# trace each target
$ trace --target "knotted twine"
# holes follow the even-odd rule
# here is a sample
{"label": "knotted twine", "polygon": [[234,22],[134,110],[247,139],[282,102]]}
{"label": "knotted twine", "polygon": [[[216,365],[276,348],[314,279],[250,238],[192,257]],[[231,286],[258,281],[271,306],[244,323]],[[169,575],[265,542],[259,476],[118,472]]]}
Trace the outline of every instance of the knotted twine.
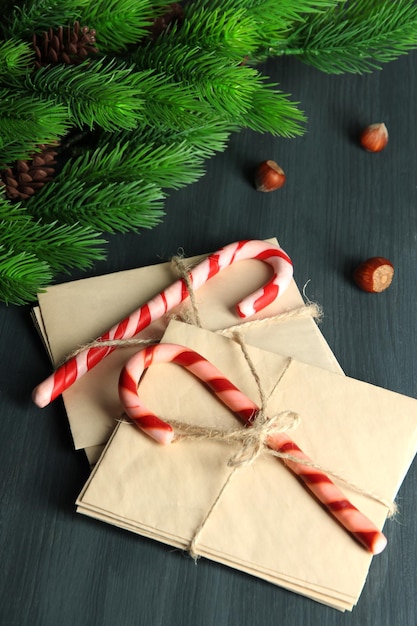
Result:
{"label": "knotted twine", "polygon": [[[174,442],[200,439],[220,441],[229,444],[239,444],[238,450],[229,458],[227,465],[232,469],[201,523],[197,528],[188,548],[189,553],[195,561],[199,556],[196,546],[197,542],[234,475],[240,468],[255,462],[261,454],[269,454],[284,461],[289,460],[318,470],[357,492],[382,504],[388,509],[388,517],[394,516],[397,511],[397,504],[387,500],[374,492],[364,489],[335,471],[327,469],[319,464],[299,458],[288,453],[282,453],[268,447],[268,439],[275,433],[288,432],[297,428],[300,422],[299,415],[287,409],[271,417],[266,414],[267,402],[282,380],[293,360],[290,356],[283,370],[279,375],[270,393],[266,396],[258,373],[250,357],[241,331],[249,327],[263,325],[274,322],[283,322],[293,319],[313,318],[319,319],[322,313],[317,304],[309,301],[307,304],[274,316],[251,321],[216,331],[219,334],[230,336],[238,343],[255,381],[261,401],[259,409],[251,420],[250,427],[225,430],[204,426],[195,425],[173,420],[166,420],[173,428],[175,432]],[[194,291],[188,272],[182,258],[177,256],[172,261],[178,273],[184,281],[192,308],[170,317],[202,328],[201,321]],[[123,347],[142,346],[158,343],[160,339],[152,338],[144,339],[134,338],[111,340],[96,340],[79,347],[66,357],[66,359],[73,357],[83,350],[95,347]]]}

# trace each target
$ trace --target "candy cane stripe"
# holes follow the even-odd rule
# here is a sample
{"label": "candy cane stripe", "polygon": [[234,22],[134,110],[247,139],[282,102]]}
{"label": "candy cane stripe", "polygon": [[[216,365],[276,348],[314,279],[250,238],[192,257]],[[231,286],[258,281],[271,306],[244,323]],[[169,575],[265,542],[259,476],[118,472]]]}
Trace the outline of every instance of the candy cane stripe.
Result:
{"label": "candy cane stripe", "polygon": [[254,258],[260,260],[265,260],[268,258],[273,256],[278,257],[286,261],[287,263],[292,264],[291,260],[285,252],[281,249],[276,249],[278,250],[270,251],[263,251],[256,255]]}
{"label": "candy cane stripe", "polygon": [[132,418],[134,422],[140,422],[140,425],[147,429],[155,429],[163,428],[164,423],[167,427],[164,429],[170,432],[171,431],[171,427],[157,417],[152,413],[146,414],[141,414],[140,418]]}
{"label": "candy cane stripe", "polygon": [[335,512],[337,512],[357,509],[348,500],[344,499],[340,499],[332,502],[328,502],[328,508]]}
{"label": "candy cane stripe", "polygon": [[125,367],[122,371],[120,378],[119,384],[121,384],[125,390],[126,390],[136,395],[137,389],[138,381],[132,377],[132,376],[126,368]]}
{"label": "candy cane stripe", "polygon": [[161,298],[163,302],[164,310],[166,313],[168,309],[168,302],[166,297],[166,293],[164,292],[161,293]]}
{"label": "candy cane stripe", "polygon": [[243,240],[238,243],[238,244],[232,254],[232,256],[229,262],[229,264],[231,264],[238,258],[241,251],[246,247],[250,246],[251,243],[250,240]]}
{"label": "candy cane stripe", "polygon": [[[111,349],[110,347],[95,347],[97,348],[92,348],[87,351],[86,358],[86,371],[90,370],[102,360],[110,353]],[[73,380],[71,384],[80,377],[80,371],[77,378]],[[71,385],[64,384],[63,387],[67,388]],[[81,360],[82,355],[76,355],[81,357],[75,360]]]}
{"label": "candy cane stripe", "polygon": [[219,272],[219,259],[218,255],[211,255],[213,256],[209,257],[208,264],[209,262],[209,267],[207,279],[211,278]]}
{"label": "candy cane stripe", "polygon": [[[270,302],[275,300],[278,296],[279,292],[279,286],[274,284],[269,286],[269,288],[265,288],[264,291],[256,301],[254,302],[253,307],[256,313],[258,312],[267,306]],[[243,317],[245,316],[240,313]]]}
{"label": "candy cane stripe", "polygon": [[332,482],[326,475],[320,472],[315,473],[311,472],[303,472],[303,474],[302,474],[304,482],[308,483],[312,485],[316,484],[316,485],[320,484],[327,483],[331,484]]}
{"label": "candy cane stripe", "polygon": [[78,372],[77,363],[69,363],[66,367],[62,368],[62,372],[57,372],[56,379],[56,384],[60,385],[63,384],[72,384],[76,380]]}
{"label": "candy cane stripe", "polygon": [[217,377],[215,378],[207,379],[206,383],[216,394],[220,394],[223,392],[238,391],[234,385],[226,379]]}
{"label": "candy cane stripe", "polygon": [[138,322],[135,334],[136,334],[145,328],[150,324],[152,320],[148,304],[144,304],[141,308]]}
{"label": "candy cane stripe", "polygon": [[202,362],[202,357],[194,352],[192,351],[183,350],[174,358],[174,362],[182,366],[187,368],[197,363]]}
{"label": "candy cane stripe", "polygon": [[291,440],[287,440],[278,448],[280,449],[276,448],[278,452],[282,453],[286,453],[301,452],[300,448]]}
{"label": "candy cane stripe", "polygon": [[126,330],[129,323],[129,319],[127,318],[121,322],[117,327],[116,332],[114,338],[116,339],[120,339],[124,337],[125,335]]}

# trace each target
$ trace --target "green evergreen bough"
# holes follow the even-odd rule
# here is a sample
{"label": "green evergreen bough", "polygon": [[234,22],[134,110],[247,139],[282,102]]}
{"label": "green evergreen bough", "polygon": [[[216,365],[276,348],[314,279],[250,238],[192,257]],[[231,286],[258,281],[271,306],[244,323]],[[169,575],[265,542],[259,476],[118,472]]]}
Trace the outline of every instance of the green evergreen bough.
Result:
{"label": "green evergreen bough", "polygon": [[[412,0],[192,0],[167,6],[167,0],[4,0],[0,37],[0,300],[6,303],[27,304],[54,279],[55,273],[88,266],[105,256],[103,233],[135,231],[155,226],[164,216],[164,200],[168,192],[192,183],[204,174],[204,161],[226,148],[230,133],[245,128],[286,138],[302,134],[305,117],[297,104],[258,70],[260,62],[270,57],[292,55],[326,73],[369,72],[417,47],[417,5]],[[54,151],[47,161],[43,151]]]}

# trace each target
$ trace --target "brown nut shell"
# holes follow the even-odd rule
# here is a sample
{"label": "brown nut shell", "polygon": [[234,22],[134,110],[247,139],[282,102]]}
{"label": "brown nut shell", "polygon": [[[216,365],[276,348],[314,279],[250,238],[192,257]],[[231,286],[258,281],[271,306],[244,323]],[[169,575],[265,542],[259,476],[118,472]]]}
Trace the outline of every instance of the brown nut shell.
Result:
{"label": "brown nut shell", "polygon": [[386,125],[383,123],[376,123],[370,125],[362,131],[360,138],[360,143],[363,148],[369,152],[379,152],[383,150],[386,146],[388,142],[388,131]]}
{"label": "brown nut shell", "polygon": [[353,280],[360,289],[369,293],[378,293],[387,289],[391,284],[394,274],[394,268],[392,263],[387,259],[383,257],[371,257],[359,265],[353,272]]}
{"label": "brown nut shell", "polygon": [[286,175],[280,166],[274,160],[268,160],[259,164],[255,173],[255,186],[257,191],[266,192],[270,192],[280,188],[286,183]]}

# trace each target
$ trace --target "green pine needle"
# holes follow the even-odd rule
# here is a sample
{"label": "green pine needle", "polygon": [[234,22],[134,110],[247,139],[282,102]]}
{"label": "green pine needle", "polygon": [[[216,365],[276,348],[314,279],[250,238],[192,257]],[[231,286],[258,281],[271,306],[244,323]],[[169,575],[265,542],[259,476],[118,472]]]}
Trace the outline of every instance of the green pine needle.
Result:
{"label": "green pine needle", "polygon": [[54,223],[47,223],[32,219],[23,206],[11,204],[4,196],[0,196],[0,299],[7,303],[21,304],[35,299],[37,293],[50,283],[55,272],[66,271],[72,267],[84,269],[91,266],[94,261],[104,258],[102,246],[104,242],[92,229],[76,225],[71,227]]}
{"label": "green pine needle", "polygon": [[69,225],[55,222],[49,224],[39,221],[32,224],[34,236],[30,236],[30,228],[26,235],[28,240],[27,248],[33,251],[39,259],[46,261],[54,272],[67,272],[73,268],[84,270],[93,266],[94,262],[105,259],[104,246],[106,242],[100,235],[89,226],[83,225],[77,223]]}
{"label": "green pine needle", "polygon": [[12,249],[7,249],[0,243],[0,300],[7,304],[12,304],[21,305],[35,300],[38,293],[43,290],[51,282],[53,275],[47,263],[40,261],[35,255],[25,252],[16,252]]}
{"label": "green pine needle", "polygon": [[149,35],[149,30],[153,20],[159,13],[163,13],[168,3],[164,0],[98,0],[94,2],[89,1],[81,11],[80,21],[97,30],[98,36],[98,46],[102,52],[120,52],[126,50],[129,45],[137,43]]}
{"label": "green pine needle", "polygon": [[258,46],[257,25],[245,9],[237,7],[230,9],[219,7],[207,11],[204,7],[199,9],[191,3],[190,8],[186,7],[186,14],[187,18],[181,26],[172,28],[163,37],[164,45],[185,44],[189,47],[197,46],[204,50],[214,50],[222,56],[240,63],[248,55],[252,54]]}
{"label": "green pine needle", "polygon": [[[192,89],[199,101],[206,103],[220,119],[234,125],[251,128],[250,112],[254,110],[265,87],[262,76],[255,68],[239,63],[233,63],[212,51],[202,51],[199,46],[190,48],[182,44],[169,44],[163,37],[156,46],[150,46],[144,55],[136,55],[135,60],[141,69],[152,68],[160,74],[165,74],[178,83],[183,83]],[[303,118],[295,104],[291,104],[282,93],[273,111],[275,117],[262,129],[260,115],[256,123],[259,130],[269,131],[275,121],[274,134],[292,136],[302,133],[299,121]],[[277,115],[277,108],[282,107],[281,115]],[[281,121],[285,121],[284,127],[280,126]]]}
{"label": "green pine needle", "polygon": [[109,233],[137,231],[142,228],[152,228],[160,222],[163,215],[163,202],[165,195],[161,189],[150,183],[140,180],[114,183],[100,182],[89,184],[75,176],[62,178],[44,186],[38,193],[30,198],[26,204],[27,209],[32,215],[40,217],[45,222],[56,221],[70,225],[77,224],[88,226],[96,231]]}
{"label": "green pine needle", "polygon": [[80,8],[86,5],[90,4],[90,0],[47,0],[29,0],[15,5],[11,15],[3,15],[1,29],[6,37],[23,38],[34,33],[42,33],[50,28],[54,28],[60,25],[74,22],[78,19]]}
{"label": "green pine needle", "polygon": [[153,70],[142,71],[141,94],[143,99],[141,112],[142,116],[141,128],[154,127],[164,127],[168,129],[182,131],[195,124],[201,123],[213,117],[213,111],[207,103],[198,98],[192,87],[178,82],[164,74],[159,74]]}
{"label": "green pine needle", "polygon": [[274,89],[274,85],[265,85],[263,89],[258,90],[254,95],[251,109],[246,116],[245,121],[245,125],[252,130],[263,133],[267,132],[273,135],[277,135],[288,138],[303,134],[306,118],[302,111],[298,108],[298,103],[294,103],[289,100],[289,96]]}
{"label": "green pine needle", "polygon": [[55,104],[66,106],[71,113],[74,124],[80,127],[86,126],[91,129],[99,126],[106,130],[111,131],[118,129],[132,129],[136,127],[141,117],[142,100],[141,95],[141,83],[147,75],[136,72],[131,68],[113,61],[102,59],[98,61],[91,61],[78,65],[43,67],[34,73],[27,75],[24,82],[24,87],[27,91]]}
{"label": "green pine needle", "polygon": [[[198,123],[174,134],[171,133],[173,140],[180,141],[185,141],[187,145],[191,145],[197,158],[208,159],[218,152],[223,152],[227,147],[231,133],[239,129],[238,125],[214,118],[214,119]],[[165,137],[170,136],[169,130]]]}
{"label": "green pine needle", "polygon": [[343,0],[281,0],[278,2],[275,0],[194,0],[186,4],[186,15],[190,12],[199,11],[203,7],[208,10],[221,9],[225,11],[235,11],[241,9],[246,11],[251,14],[257,12],[264,15],[264,20],[275,21],[277,16],[293,21],[301,19],[304,14],[316,13],[324,11]]}
{"label": "green pine needle", "polygon": [[59,104],[53,104],[22,92],[0,87],[0,163],[10,165],[14,160],[28,158],[39,145],[52,143],[64,135],[68,130],[70,126],[68,115],[66,108]]}
{"label": "green pine needle", "polygon": [[[319,14],[335,7],[342,0],[300,0],[296,2],[289,0],[196,0],[185,5],[185,13],[189,21],[201,21],[203,47],[207,48],[207,40],[204,28],[204,12],[209,16],[214,15],[218,12],[227,14],[229,12],[236,15],[245,14],[244,23],[247,29],[246,38],[251,37],[250,46],[241,58],[248,54],[250,58],[267,57],[269,48],[276,46],[285,39],[293,24],[298,22],[302,22],[311,14]],[[208,42],[210,46],[212,41],[209,37]],[[251,26],[246,26],[247,22]]]}
{"label": "green pine needle", "polygon": [[347,72],[358,73],[368,72],[381,68],[382,64],[389,62],[417,47],[417,6],[413,0],[371,0],[367,2],[347,2],[322,15],[313,17],[292,32],[285,45],[276,53],[297,55],[301,60],[324,72],[338,74]]}
{"label": "green pine needle", "polygon": [[202,159],[196,156],[193,149],[185,141],[178,143],[157,145],[137,142],[128,138],[121,141],[117,132],[113,137],[109,136],[108,142],[101,141],[101,147],[94,150],[90,150],[78,158],[70,160],[64,168],[58,179],[65,180],[74,175],[88,184],[95,184],[104,180],[108,182],[132,182],[140,179],[159,187],[177,189],[194,182],[203,175]]}
{"label": "green pine needle", "polygon": [[99,146],[106,145],[112,146],[129,142],[132,147],[138,144],[171,145],[175,149],[176,144],[182,143],[191,149],[197,160],[205,160],[219,152],[223,152],[227,147],[231,132],[239,130],[239,126],[218,119],[214,116],[208,120],[189,116],[189,124],[184,128],[179,130],[165,125],[149,126],[128,132],[124,131],[117,133],[103,133],[99,141]]}
{"label": "green pine needle", "polygon": [[6,41],[0,41],[0,80],[1,80],[10,76],[16,77],[24,75],[28,66],[33,63],[34,53],[29,44],[23,41],[15,39],[10,39]]}
{"label": "green pine needle", "polygon": [[214,51],[203,51],[200,46],[189,47],[180,43],[170,43],[165,39],[161,39],[157,45],[149,45],[144,51],[140,50],[133,58],[141,70],[152,69],[158,73],[164,75],[180,84],[182,83],[192,88],[194,93],[198,99],[209,104],[219,114],[229,111],[232,116],[237,111],[249,108],[252,94],[255,88],[254,81],[257,76],[257,71],[253,68],[230,62],[226,59],[217,55]]}

